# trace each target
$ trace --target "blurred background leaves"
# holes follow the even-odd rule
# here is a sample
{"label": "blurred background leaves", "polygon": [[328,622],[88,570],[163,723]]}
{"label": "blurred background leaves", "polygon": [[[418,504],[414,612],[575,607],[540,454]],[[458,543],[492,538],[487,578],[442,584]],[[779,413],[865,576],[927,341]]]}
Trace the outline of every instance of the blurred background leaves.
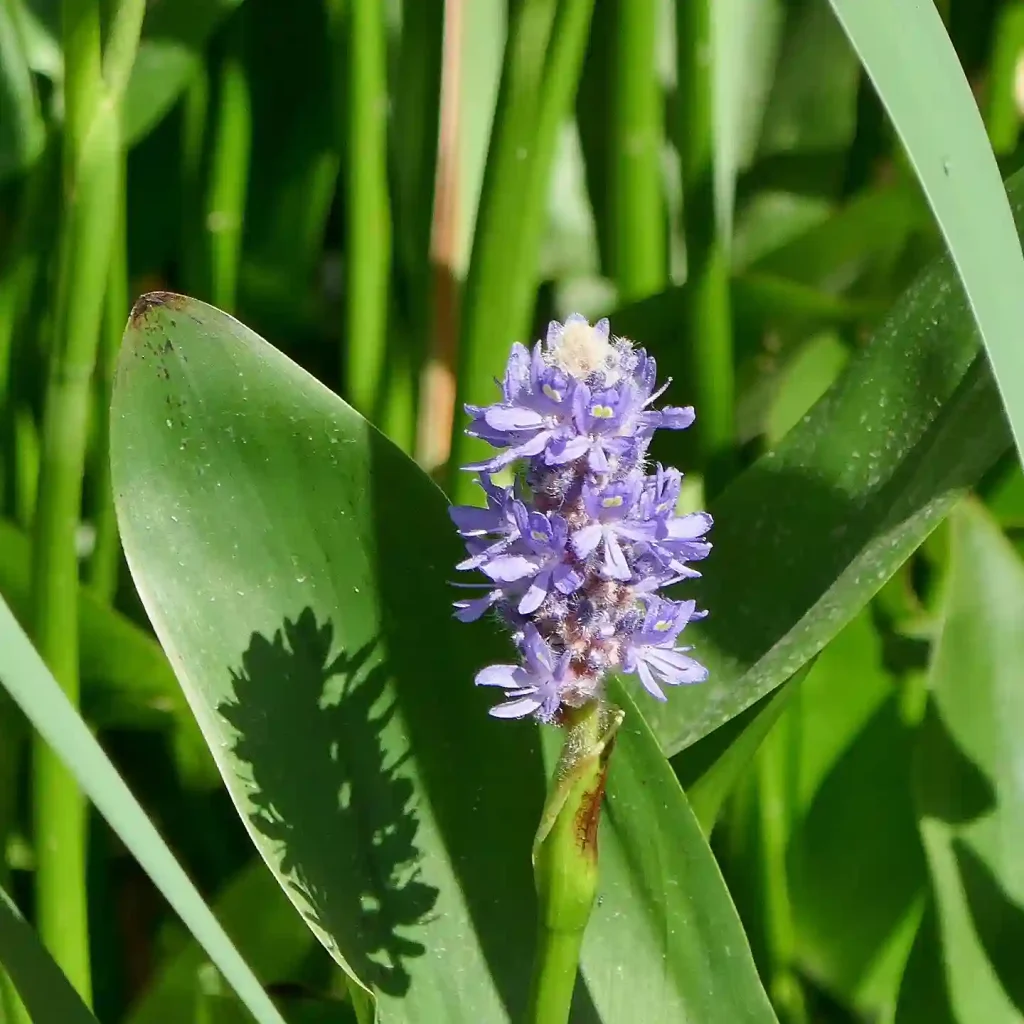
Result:
{"label": "blurred background leaves", "polygon": [[[256,856],[120,555],[106,454],[114,358],[132,299],[156,287],[185,292],[234,314],[357,409],[458,498],[468,486],[459,402],[488,400],[511,342],[541,336],[548,320],[578,310],[643,343],[674,378],[671,397],[699,411],[692,436],[667,439],[653,454],[688,471],[683,502],[713,510],[716,548],[698,592],[713,613],[694,637],[714,672],[708,684],[641,707],[608,811],[608,902],[599,907],[577,1003],[581,1020],[619,1020],[640,982],[616,976],[610,937],[626,913],[653,970],[681,971],[651,996],[650,1020],[681,1014],[678,985],[697,954],[669,932],[690,916],[689,867],[706,879],[722,932],[741,944],[730,893],[775,1012],[784,1023],[986,1024],[1024,1019],[1016,961],[1024,903],[1014,847],[1024,483],[1000,401],[1020,400],[1016,373],[1001,372],[998,392],[979,343],[1016,346],[1019,257],[981,128],[1018,212],[1024,6],[1017,0],[933,0],[856,5],[820,0],[546,0],[154,0],[146,8],[97,220],[108,234],[90,292],[94,353],[80,368],[82,468],[60,542],[75,562],[58,602],[64,623],[77,624],[81,714],[289,1021],[347,1021],[368,1011]],[[68,321],[59,250],[68,249],[75,209],[66,163],[82,60],[67,50],[58,0],[0,0],[0,594],[39,641],[40,485],[55,473],[45,427]],[[247,1013],[100,816],[87,812],[82,838],[94,1013],[102,1021],[243,1021]],[[0,884],[38,927],[38,787],[25,720],[0,704]],[[162,525],[150,539],[163,558],[159,575],[217,589]],[[465,781],[443,772],[425,784],[446,836],[456,833]],[[163,486],[222,457],[211,434],[206,452],[171,450],[145,486]],[[344,508],[347,479],[292,481],[299,534],[307,501]],[[444,686],[468,737],[483,713],[469,692],[470,660]],[[429,755],[434,714],[414,701],[404,728],[412,760]],[[419,542],[441,581],[453,560],[442,514]],[[122,3],[76,0],[96,14],[108,57]],[[308,604],[308,583],[295,584],[295,601],[260,632],[267,642]],[[922,95],[907,109],[872,55],[891,46],[889,70]],[[509,763],[527,759],[541,778],[532,738],[502,735]],[[971,303],[956,273],[968,257],[946,215],[973,237]],[[166,405],[161,386],[148,410],[157,428],[192,414]],[[464,838],[451,872],[497,853]],[[331,658],[374,639],[368,627],[352,640],[336,622]],[[444,593],[437,587],[429,632],[448,635]],[[364,590],[409,571],[380,559]],[[212,495],[208,530],[239,531]],[[949,258],[928,203],[944,195]],[[645,764],[657,782],[645,805],[632,774]],[[508,869],[529,892],[525,857],[508,848]],[[541,793],[526,787],[516,819],[527,822]],[[407,466],[401,488],[438,498]],[[994,333],[976,285],[1003,311]],[[655,828],[661,845],[634,847],[637,831]],[[929,32],[899,30],[916,7]],[[744,989],[760,1007],[757,978],[743,967]],[[253,629],[230,652],[239,671]],[[339,613],[325,597],[317,627]],[[0,1019],[22,1020],[6,995]],[[366,596],[350,615],[377,616]],[[414,974],[435,951],[409,958]]]}

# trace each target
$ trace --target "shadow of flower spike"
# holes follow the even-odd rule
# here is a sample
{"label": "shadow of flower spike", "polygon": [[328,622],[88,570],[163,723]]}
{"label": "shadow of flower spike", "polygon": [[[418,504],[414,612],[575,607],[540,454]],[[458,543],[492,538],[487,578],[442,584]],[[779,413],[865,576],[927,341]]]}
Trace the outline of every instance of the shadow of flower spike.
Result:
{"label": "shadow of flower spike", "polygon": [[404,995],[411,981],[403,961],[424,953],[424,947],[407,933],[427,918],[439,893],[420,878],[413,782],[400,773],[404,756],[388,760],[383,738],[395,710],[384,695],[389,673],[384,662],[373,662],[374,642],[350,655],[344,651],[331,660],[333,628],[329,622],[318,624],[313,610],[306,607],[294,622],[287,618],[271,639],[254,632],[238,670],[232,670],[233,698],[218,706],[219,713],[238,731],[233,751],[250,775],[253,828],[281,849],[281,870],[309,905],[309,918],[336,943],[339,952],[363,980],[389,995]]}

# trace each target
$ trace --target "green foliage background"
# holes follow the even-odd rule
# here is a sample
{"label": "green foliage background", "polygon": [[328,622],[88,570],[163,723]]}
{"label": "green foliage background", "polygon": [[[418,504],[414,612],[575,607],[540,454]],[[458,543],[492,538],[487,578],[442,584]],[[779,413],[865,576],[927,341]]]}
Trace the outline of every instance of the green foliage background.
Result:
{"label": "green foliage background", "polygon": [[[503,1022],[522,1017],[536,922],[528,855],[555,749],[547,730],[489,720],[472,673],[506,649],[494,629],[451,622],[448,583],[458,556],[444,501],[475,499],[461,465],[478,453],[462,432],[461,403],[489,400],[512,342],[542,336],[548,321],[577,310],[648,347],[699,421],[684,438],[657,439],[653,455],[686,470],[685,505],[713,511],[715,551],[694,591],[713,614],[690,634],[712,678],[656,707],[615,681],[611,696],[628,712],[612,763],[602,834],[601,892],[584,948],[573,1021],[717,1024],[1001,1024],[1022,1021],[1024,621],[1024,482],[1014,441],[1024,437],[1024,259],[1021,254],[1024,3],[1014,0],[313,0],[0,0],[0,682],[0,1023]],[[190,295],[136,305],[154,290]]]}

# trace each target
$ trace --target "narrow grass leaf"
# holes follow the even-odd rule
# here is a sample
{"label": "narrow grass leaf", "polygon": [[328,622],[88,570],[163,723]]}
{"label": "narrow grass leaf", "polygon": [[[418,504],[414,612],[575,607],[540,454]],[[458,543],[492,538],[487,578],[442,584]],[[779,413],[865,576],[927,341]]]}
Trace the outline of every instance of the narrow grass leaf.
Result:
{"label": "narrow grass leaf", "polygon": [[96,1024],[96,1019],[47,951],[32,928],[24,919],[7,893],[0,887],[0,965],[7,971],[32,1019],[36,1021],[59,1021],[63,1024]]}
{"label": "narrow grass leaf", "polygon": [[960,277],[992,366],[1019,451],[1024,451],[1024,346],[1020,345],[1019,328],[1024,319],[1024,261],[1000,175],[971,89],[935,5],[911,0],[830,0],[891,118],[932,207]]}

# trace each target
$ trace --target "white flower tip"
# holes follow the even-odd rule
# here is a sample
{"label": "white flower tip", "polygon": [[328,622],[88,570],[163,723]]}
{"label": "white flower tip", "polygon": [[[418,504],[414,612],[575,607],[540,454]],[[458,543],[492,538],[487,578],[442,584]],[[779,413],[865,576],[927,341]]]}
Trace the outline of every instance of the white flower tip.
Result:
{"label": "white flower tip", "polygon": [[553,363],[568,374],[582,379],[599,370],[615,370],[619,359],[619,353],[609,340],[608,334],[591,325],[584,318],[569,317],[559,333],[550,339],[548,354]]}

